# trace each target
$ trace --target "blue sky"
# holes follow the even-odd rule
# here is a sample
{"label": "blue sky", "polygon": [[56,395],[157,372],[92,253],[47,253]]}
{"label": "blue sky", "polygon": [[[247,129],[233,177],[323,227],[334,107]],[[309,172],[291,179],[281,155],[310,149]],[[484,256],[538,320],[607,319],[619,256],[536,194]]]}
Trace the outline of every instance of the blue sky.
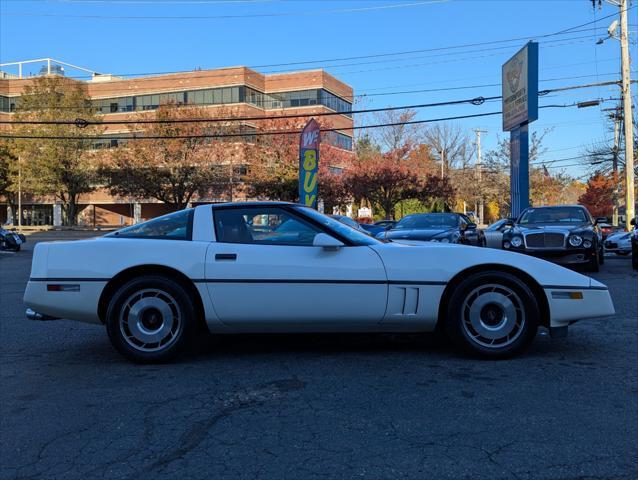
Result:
{"label": "blue sky", "polygon": [[[596,47],[596,39],[604,36],[611,19],[603,19],[568,34],[539,38],[544,34],[557,32],[617,13],[617,8],[605,4],[601,10],[594,10],[589,0],[511,0],[490,1],[468,0],[431,1],[407,0],[310,1],[172,0],[0,0],[0,63],[48,56],[105,73],[124,74],[176,71],[237,65],[258,66],[261,72],[322,67],[353,86],[356,94],[371,94],[362,103],[367,107],[429,103],[501,94],[499,86],[481,86],[500,83],[501,65],[526,42],[522,40],[478,46],[342,61],[328,61],[288,67],[270,65],[421,50],[518,38],[539,39],[541,89],[619,79],[619,43],[612,39]],[[587,145],[613,137],[603,108],[613,107],[617,102],[607,102],[596,108],[543,109],[530,131],[552,128],[546,139],[548,168],[566,165],[567,172],[578,177],[586,172],[569,158],[579,156]],[[613,86],[569,91],[543,98],[540,103],[568,103],[599,98],[619,98],[619,89]],[[478,106],[466,105],[421,109],[420,120],[500,110],[500,102]],[[482,138],[484,151],[494,146],[498,135],[503,135],[500,116],[459,121],[463,128],[487,130]],[[637,8],[628,14],[633,37],[632,56],[636,57]],[[396,94],[408,90],[439,90]],[[442,90],[476,85],[468,89]]]}

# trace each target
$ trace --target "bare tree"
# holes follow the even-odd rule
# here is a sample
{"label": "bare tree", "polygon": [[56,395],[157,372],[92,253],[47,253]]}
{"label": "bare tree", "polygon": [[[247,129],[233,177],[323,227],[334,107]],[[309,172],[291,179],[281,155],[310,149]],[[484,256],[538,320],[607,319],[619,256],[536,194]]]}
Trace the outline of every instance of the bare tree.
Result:
{"label": "bare tree", "polygon": [[375,114],[376,122],[383,124],[389,124],[389,126],[376,129],[374,132],[374,137],[383,152],[391,152],[400,160],[407,158],[412,148],[423,141],[423,130],[421,125],[417,124],[405,124],[405,122],[409,122],[414,120],[417,114],[414,110],[407,109],[405,110],[398,110],[379,112]]}
{"label": "bare tree", "polygon": [[432,126],[426,130],[424,136],[425,142],[430,146],[432,154],[441,166],[444,177],[448,171],[453,168],[457,169],[467,168],[474,153],[474,143],[466,131],[462,130],[459,124],[443,123],[439,123]]}

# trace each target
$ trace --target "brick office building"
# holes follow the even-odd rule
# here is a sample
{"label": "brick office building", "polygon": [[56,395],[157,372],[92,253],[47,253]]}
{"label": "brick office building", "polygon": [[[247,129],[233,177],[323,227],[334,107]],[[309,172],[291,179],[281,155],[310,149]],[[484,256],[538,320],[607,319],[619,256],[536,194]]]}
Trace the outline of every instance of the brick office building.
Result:
{"label": "brick office building", "polygon": [[[0,120],[11,120],[24,88],[33,82],[33,76],[23,75],[28,66],[39,63],[42,67],[35,75],[65,75],[64,67],[81,70],[88,77],[76,80],[84,83],[95,107],[105,120],[133,120],[150,112],[167,103],[200,106],[211,110],[211,116],[232,109],[234,115],[244,117],[286,114],[306,114],[310,116],[320,112],[349,112],[352,108],[353,89],[322,70],[317,70],[269,74],[262,74],[246,67],[233,67],[211,70],[203,70],[130,78],[124,78],[95,72],[51,59],[1,64],[0,79]],[[102,189],[81,197],[82,212],[78,221],[87,225],[122,225],[159,215],[167,211],[163,204],[151,199],[141,200],[113,197]],[[61,208],[51,199],[24,196],[22,200],[23,224],[44,225],[59,224]],[[112,148],[121,145],[117,137],[130,133],[127,125],[106,125],[104,140],[95,143],[95,148]],[[347,151],[353,151],[352,130],[332,132],[323,136],[322,141]],[[352,115],[345,114],[330,116],[331,127],[345,129],[353,125]],[[11,213],[7,203],[0,197],[0,221],[5,221]],[[201,201],[219,201],[224,199],[197,199]],[[8,72],[17,68],[18,74]],[[251,129],[250,121],[244,125]]]}

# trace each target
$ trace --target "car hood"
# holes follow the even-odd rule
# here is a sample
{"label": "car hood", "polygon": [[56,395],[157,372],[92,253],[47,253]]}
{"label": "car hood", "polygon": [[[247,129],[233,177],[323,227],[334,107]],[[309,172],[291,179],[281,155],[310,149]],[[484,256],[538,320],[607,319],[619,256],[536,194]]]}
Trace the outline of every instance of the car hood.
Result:
{"label": "car hood", "polygon": [[522,233],[567,233],[591,229],[591,225],[587,223],[583,223],[581,224],[559,225],[555,224],[541,225],[522,225],[518,224],[513,227],[512,230]]}
{"label": "car hood", "polygon": [[436,229],[402,229],[390,230],[386,232],[385,238],[394,239],[406,239],[423,240],[427,241],[439,235],[443,236],[447,234],[451,234],[458,230],[457,228],[438,228]]}
{"label": "car hood", "polygon": [[603,288],[603,284],[582,274],[536,257],[503,250],[480,248],[470,246],[429,242],[422,243],[397,241],[371,246],[383,260],[390,281],[446,283],[461,272],[473,267],[494,268],[514,268],[531,276],[542,286],[547,287],[565,286],[587,288],[592,287]]}
{"label": "car hood", "polygon": [[[619,232],[608,236],[605,241],[617,242],[623,240],[629,240],[631,236],[631,232]],[[622,238],[625,237],[626,235],[626,238]]]}

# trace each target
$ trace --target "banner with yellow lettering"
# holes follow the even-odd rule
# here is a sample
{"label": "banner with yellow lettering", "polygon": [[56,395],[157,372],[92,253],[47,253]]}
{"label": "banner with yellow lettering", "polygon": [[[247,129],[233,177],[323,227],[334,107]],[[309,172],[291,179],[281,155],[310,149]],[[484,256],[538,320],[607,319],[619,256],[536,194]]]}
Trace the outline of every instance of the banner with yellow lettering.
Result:
{"label": "banner with yellow lettering", "polygon": [[299,182],[299,203],[316,209],[317,205],[318,181],[318,172],[320,141],[320,126],[316,120],[312,119],[306,124],[301,134],[300,143]]}

